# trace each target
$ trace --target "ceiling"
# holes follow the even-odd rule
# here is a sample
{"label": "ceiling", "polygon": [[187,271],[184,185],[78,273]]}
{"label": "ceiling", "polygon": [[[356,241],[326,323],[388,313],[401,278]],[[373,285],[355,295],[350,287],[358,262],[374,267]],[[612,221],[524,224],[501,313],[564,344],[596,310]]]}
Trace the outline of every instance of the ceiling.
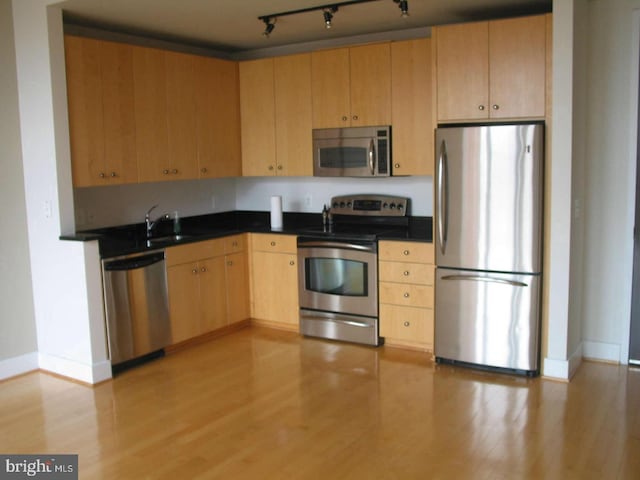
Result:
{"label": "ceiling", "polygon": [[[65,22],[194,45],[231,53],[360,35],[419,28],[433,25],[512,16],[550,11],[552,0],[408,0],[409,17],[402,18],[398,4],[391,0],[374,0],[364,3],[341,6],[334,16],[331,29],[325,29],[321,10],[278,17],[272,34],[268,37],[262,35],[265,25],[258,17],[278,13],[331,4],[330,0],[68,0],[60,3],[63,9]],[[339,4],[345,0],[334,0]]]}

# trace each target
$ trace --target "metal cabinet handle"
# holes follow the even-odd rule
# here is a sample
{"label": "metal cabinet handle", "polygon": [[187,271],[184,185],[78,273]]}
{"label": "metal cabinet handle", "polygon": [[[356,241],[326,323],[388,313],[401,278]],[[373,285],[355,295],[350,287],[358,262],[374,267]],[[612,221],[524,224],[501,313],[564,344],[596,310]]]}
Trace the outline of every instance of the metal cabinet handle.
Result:
{"label": "metal cabinet handle", "polygon": [[404,324],[405,327],[409,327],[410,326],[410,322],[409,321],[405,321]]}
{"label": "metal cabinet handle", "polygon": [[405,292],[403,296],[405,297],[403,298],[409,298],[410,296],[409,292]]}
{"label": "metal cabinet handle", "polygon": [[203,174],[208,172],[206,171],[208,171],[206,167],[204,167],[200,170]]}
{"label": "metal cabinet handle", "polygon": [[165,175],[169,174],[169,170],[168,169],[164,169],[163,171],[163,175],[164,173]]}
{"label": "metal cabinet handle", "polygon": [[203,273],[204,273],[208,270],[204,267],[203,267],[199,270]]}
{"label": "metal cabinet handle", "polygon": [[408,250],[404,250],[403,253],[403,255],[408,256],[410,253],[410,251]]}
{"label": "metal cabinet handle", "polygon": [[404,271],[403,274],[405,276],[409,276],[410,274],[411,273],[407,270],[408,271]]}
{"label": "metal cabinet handle", "polygon": [[358,120],[359,119],[358,115],[353,115],[352,119],[354,120]]}
{"label": "metal cabinet handle", "polygon": [[399,163],[395,163],[394,166],[394,168],[398,169],[398,167],[399,169],[401,165]]}
{"label": "metal cabinet handle", "polygon": [[283,168],[283,166],[282,165],[278,165],[277,168],[278,170],[282,170]]}
{"label": "metal cabinet handle", "polygon": [[198,272],[197,268],[195,268],[192,270],[192,274],[198,274]]}
{"label": "metal cabinet handle", "polygon": [[342,121],[347,121],[348,119],[348,117],[346,116],[342,116]]}
{"label": "metal cabinet handle", "polygon": [[290,267],[291,266],[295,265],[295,263],[292,259],[289,263]]}
{"label": "metal cabinet handle", "polygon": [[99,175],[100,178],[105,178],[106,175],[102,172],[100,172]]}
{"label": "metal cabinet handle", "polygon": [[116,172],[111,172],[110,176],[113,178],[117,177],[117,176]]}
{"label": "metal cabinet handle", "polygon": [[495,104],[493,105],[492,106],[493,110],[498,110],[500,108],[499,105]]}
{"label": "metal cabinet handle", "polygon": [[228,261],[227,264],[227,266],[232,266],[233,264],[233,262],[232,261]]}
{"label": "metal cabinet handle", "polygon": [[178,174],[178,170],[176,169],[172,169],[171,173],[174,174]]}
{"label": "metal cabinet handle", "polygon": [[479,105],[478,108],[480,111],[484,111],[485,110],[485,106],[483,105]]}
{"label": "metal cabinet handle", "polygon": [[274,169],[273,165],[269,165],[268,168],[269,171],[273,171]]}
{"label": "metal cabinet handle", "polygon": [[276,246],[276,242],[275,241],[271,241],[270,244],[272,247]]}

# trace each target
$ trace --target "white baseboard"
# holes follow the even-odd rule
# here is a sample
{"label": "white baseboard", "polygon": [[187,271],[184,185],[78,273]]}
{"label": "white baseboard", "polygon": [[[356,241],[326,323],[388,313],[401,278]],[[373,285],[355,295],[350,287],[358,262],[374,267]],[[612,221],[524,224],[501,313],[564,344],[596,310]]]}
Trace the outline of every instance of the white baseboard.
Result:
{"label": "white baseboard", "polygon": [[2,380],[33,371],[39,369],[38,356],[37,352],[30,353],[10,358],[0,361],[0,380]]}
{"label": "white baseboard", "polygon": [[542,375],[543,377],[566,381],[568,381],[570,377],[570,368],[568,360],[563,360],[548,358],[544,358],[543,362]]}
{"label": "white baseboard", "polygon": [[112,378],[111,365],[109,361],[104,361],[91,365],[82,364],[71,360],[46,354],[39,353],[39,365],[40,369],[85,383],[90,384],[95,384],[108,379]]}
{"label": "white baseboard", "polygon": [[622,362],[621,355],[621,349],[620,345],[601,342],[589,341],[583,341],[583,357],[585,358],[603,361],[618,363]]}

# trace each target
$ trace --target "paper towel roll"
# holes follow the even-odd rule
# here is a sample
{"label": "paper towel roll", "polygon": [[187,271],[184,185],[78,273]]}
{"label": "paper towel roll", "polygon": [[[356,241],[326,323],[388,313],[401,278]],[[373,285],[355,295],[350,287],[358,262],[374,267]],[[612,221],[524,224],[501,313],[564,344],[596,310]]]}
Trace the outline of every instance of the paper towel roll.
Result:
{"label": "paper towel roll", "polygon": [[282,200],[282,196],[272,196],[270,201],[271,207],[270,214],[271,230],[281,230],[283,226]]}

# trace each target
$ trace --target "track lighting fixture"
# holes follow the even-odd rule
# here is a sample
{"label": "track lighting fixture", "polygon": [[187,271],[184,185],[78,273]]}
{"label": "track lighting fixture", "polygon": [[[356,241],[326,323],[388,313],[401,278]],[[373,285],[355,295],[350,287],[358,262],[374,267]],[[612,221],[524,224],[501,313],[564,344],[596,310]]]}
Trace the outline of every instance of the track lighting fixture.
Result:
{"label": "track lighting fixture", "polygon": [[[314,11],[323,11],[324,24],[326,29],[331,29],[333,16],[337,12],[339,7],[351,5],[371,2],[380,0],[351,0],[349,1],[340,1],[323,5],[301,9],[264,15],[257,18],[265,23],[265,29],[262,36],[269,37],[275,26],[275,22],[278,17],[304,13]],[[400,8],[402,17],[408,17],[408,0],[392,0]]]}
{"label": "track lighting fixture", "polygon": [[261,19],[265,24],[265,29],[262,34],[263,36],[268,37],[269,37],[273,29],[274,31],[276,18],[268,17],[261,17]]}
{"label": "track lighting fixture", "polygon": [[409,16],[408,9],[408,0],[394,0],[395,4],[396,2],[401,11],[401,16],[403,17],[407,17]]}
{"label": "track lighting fixture", "polygon": [[325,9],[323,13],[325,26],[326,29],[330,29],[332,27],[332,23],[333,15],[334,14],[338,11],[338,6],[332,6],[332,7]]}

